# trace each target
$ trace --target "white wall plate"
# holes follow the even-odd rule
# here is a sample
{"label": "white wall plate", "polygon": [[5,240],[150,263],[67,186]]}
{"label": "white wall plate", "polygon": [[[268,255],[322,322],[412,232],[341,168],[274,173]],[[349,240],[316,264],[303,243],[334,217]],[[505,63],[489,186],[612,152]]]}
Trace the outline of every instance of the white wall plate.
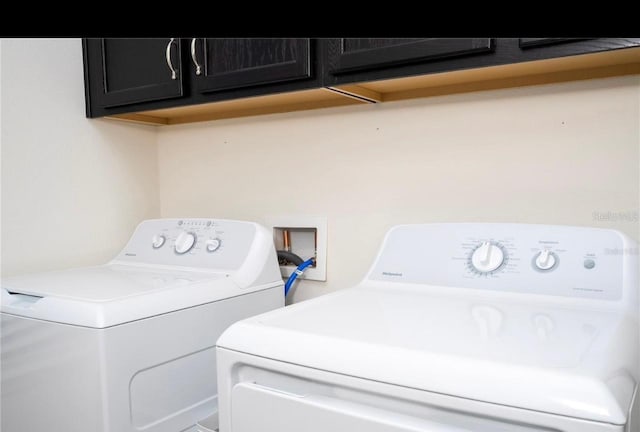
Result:
{"label": "white wall plate", "polygon": [[[282,239],[276,237],[276,228],[289,228],[294,229],[294,234],[292,237],[292,252],[296,253],[295,232],[296,228],[316,228],[316,267],[308,267],[300,278],[310,280],[326,281],[327,243],[327,216],[291,215],[281,215],[279,216],[272,216],[265,218],[265,225],[273,231],[274,235],[274,243],[277,248],[282,246]],[[285,278],[289,277],[296,268],[294,265],[280,266],[282,276]],[[308,241],[304,241],[301,249],[305,255],[310,255],[312,251],[309,247]],[[300,256],[304,259],[308,259],[310,256]]]}

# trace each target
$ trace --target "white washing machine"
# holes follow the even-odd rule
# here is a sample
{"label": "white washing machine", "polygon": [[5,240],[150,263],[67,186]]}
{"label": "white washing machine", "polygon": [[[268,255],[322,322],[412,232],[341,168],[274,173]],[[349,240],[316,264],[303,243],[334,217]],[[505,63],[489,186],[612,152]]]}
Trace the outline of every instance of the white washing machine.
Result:
{"label": "white washing machine", "polygon": [[2,432],[175,432],[196,430],[196,423],[217,413],[215,340],[234,321],[283,306],[283,285],[270,232],[256,223],[214,219],[159,219],[141,222],[120,255],[105,265],[7,278],[2,281],[1,376]]}
{"label": "white washing machine", "polygon": [[221,432],[463,432],[640,432],[638,382],[638,246],[618,231],[575,227],[514,224],[427,224],[398,226],[390,230],[367,277],[354,287],[234,323],[217,341]]}

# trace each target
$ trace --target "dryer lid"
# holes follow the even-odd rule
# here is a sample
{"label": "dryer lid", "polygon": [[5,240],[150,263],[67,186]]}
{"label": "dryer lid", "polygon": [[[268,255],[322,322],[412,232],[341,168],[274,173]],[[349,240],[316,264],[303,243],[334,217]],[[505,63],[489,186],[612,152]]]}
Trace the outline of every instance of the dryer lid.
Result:
{"label": "dryer lid", "polygon": [[241,294],[227,273],[178,270],[159,267],[116,264],[108,264],[100,266],[79,268],[12,277],[2,280],[2,313],[83,326],[102,328],[202,304]]}
{"label": "dryer lid", "polygon": [[217,342],[220,347],[323,370],[418,389],[516,407],[616,424],[625,424],[636,384],[635,362],[638,333],[632,322],[626,322],[619,312],[572,309],[551,304],[543,305],[476,296],[468,292],[460,291],[451,296],[428,293],[425,286],[405,287],[350,289],[244,320],[231,326]]}

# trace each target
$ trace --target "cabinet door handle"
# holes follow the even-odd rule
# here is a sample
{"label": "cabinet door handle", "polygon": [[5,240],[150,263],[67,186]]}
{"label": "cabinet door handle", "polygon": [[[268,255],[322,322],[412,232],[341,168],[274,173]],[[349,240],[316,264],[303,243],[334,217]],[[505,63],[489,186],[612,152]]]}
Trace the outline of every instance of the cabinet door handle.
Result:
{"label": "cabinet door handle", "polygon": [[171,58],[171,48],[174,42],[175,42],[175,38],[171,38],[166,48],[166,61],[169,68],[171,72],[171,79],[173,80],[177,79],[177,71],[174,67]]}
{"label": "cabinet door handle", "polygon": [[201,71],[202,67],[198,62],[196,54],[196,44],[197,38],[193,38],[191,42],[191,57],[196,69],[195,72],[197,76],[201,75]]}

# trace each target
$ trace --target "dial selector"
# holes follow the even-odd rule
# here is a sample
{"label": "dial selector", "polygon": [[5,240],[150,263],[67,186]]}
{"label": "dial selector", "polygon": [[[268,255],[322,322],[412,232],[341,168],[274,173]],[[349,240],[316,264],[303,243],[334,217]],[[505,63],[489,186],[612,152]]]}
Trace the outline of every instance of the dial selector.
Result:
{"label": "dial selector", "polygon": [[175,241],[174,249],[177,254],[183,254],[187,252],[192,249],[196,242],[196,234],[184,231],[178,235]]}
{"label": "dial selector", "polygon": [[539,252],[535,259],[534,263],[536,267],[540,270],[550,270],[555,266],[557,261],[554,253],[546,249]]}
{"label": "dial selector", "polygon": [[163,246],[166,240],[165,236],[157,234],[152,237],[152,248],[157,249]]}
{"label": "dial selector", "polygon": [[471,263],[474,269],[481,273],[489,273],[499,268],[503,264],[505,257],[503,249],[495,243],[486,241],[481,244],[473,251],[471,258]]}
{"label": "dial selector", "polygon": [[209,252],[214,252],[220,248],[221,244],[221,240],[217,238],[212,238],[206,241],[206,250]]}

